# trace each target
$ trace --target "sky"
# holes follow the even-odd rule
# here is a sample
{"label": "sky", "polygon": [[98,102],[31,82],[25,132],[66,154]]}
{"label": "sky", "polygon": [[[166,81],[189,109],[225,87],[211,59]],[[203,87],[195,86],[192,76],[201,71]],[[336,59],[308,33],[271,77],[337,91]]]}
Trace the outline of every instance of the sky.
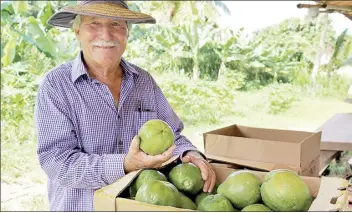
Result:
{"label": "sky", "polygon": [[[301,3],[308,4],[315,4],[310,1],[222,1],[230,10],[232,14],[230,17],[222,17],[220,23],[231,28],[236,29],[243,27],[248,33],[252,32],[257,29],[276,24],[287,18],[294,17],[302,18],[307,14],[308,9],[304,8],[300,9],[297,8],[297,4]],[[331,17],[333,21],[333,26],[337,34],[339,34],[348,27],[349,30],[349,34],[352,34],[352,21],[347,18],[343,15],[338,13],[330,13],[328,17]]]}

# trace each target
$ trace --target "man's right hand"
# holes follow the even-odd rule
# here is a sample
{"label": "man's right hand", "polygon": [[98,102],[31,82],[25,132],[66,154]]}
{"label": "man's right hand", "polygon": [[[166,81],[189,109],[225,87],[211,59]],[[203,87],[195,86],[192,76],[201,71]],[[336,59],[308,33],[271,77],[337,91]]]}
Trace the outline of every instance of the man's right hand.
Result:
{"label": "man's right hand", "polygon": [[176,148],[175,144],[174,144],[163,153],[155,156],[149,155],[144,152],[139,148],[140,144],[140,138],[137,136],[135,136],[132,141],[128,152],[125,158],[124,163],[124,167],[125,173],[128,173],[139,169],[150,168],[160,168],[164,162],[168,160],[173,156],[173,152]]}

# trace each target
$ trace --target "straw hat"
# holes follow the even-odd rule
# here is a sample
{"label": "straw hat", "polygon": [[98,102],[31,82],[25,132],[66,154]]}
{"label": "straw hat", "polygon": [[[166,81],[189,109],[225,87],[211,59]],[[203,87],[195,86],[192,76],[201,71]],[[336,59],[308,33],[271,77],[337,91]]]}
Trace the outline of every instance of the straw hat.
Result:
{"label": "straw hat", "polygon": [[146,23],[151,23],[153,24],[157,22],[153,17],[146,14],[134,11],[129,10],[128,5],[122,0],[92,0],[88,1],[81,1],[78,5],[74,6],[68,6],[63,8],[49,18],[47,22],[49,25],[70,28],[72,27],[72,23],[78,13],[80,15],[94,16],[113,19],[118,20],[124,20],[128,22],[133,24]]}

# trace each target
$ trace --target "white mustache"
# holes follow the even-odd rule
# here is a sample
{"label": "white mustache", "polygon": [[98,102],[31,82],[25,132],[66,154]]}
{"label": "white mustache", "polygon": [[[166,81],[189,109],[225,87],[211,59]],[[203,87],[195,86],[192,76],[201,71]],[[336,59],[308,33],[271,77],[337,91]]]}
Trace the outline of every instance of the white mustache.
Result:
{"label": "white mustache", "polygon": [[118,46],[119,44],[119,42],[115,41],[111,41],[97,40],[98,41],[94,41],[90,44],[93,46],[107,47],[111,47]]}

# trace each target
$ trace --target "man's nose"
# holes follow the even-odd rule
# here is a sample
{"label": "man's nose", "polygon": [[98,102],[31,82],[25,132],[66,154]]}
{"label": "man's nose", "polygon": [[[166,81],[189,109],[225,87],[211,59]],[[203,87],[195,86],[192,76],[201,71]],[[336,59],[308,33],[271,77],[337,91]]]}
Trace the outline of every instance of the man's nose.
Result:
{"label": "man's nose", "polygon": [[110,41],[112,38],[112,31],[109,26],[105,25],[103,25],[100,30],[100,37],[106,41]]}

